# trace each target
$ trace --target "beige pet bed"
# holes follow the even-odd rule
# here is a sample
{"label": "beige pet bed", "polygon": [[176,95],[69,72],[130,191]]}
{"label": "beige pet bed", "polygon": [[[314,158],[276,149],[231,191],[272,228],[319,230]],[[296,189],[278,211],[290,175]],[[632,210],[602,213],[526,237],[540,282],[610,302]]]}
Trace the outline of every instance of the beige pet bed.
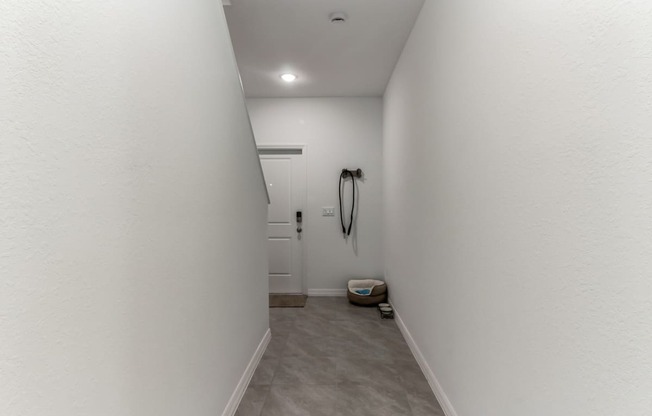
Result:
{"label": "beige pet bed", "polygon": [[348,282],[348,286],[347,295],[350,302],[357,305],[366,306],[372,306],[387,301],[387,285],[383,281],[372,279],[355,279]]}

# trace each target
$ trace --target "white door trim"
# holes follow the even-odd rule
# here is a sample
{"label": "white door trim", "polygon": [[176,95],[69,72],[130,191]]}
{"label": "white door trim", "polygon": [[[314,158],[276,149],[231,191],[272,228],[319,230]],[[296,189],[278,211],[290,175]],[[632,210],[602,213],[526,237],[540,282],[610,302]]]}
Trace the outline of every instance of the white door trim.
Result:
{"label": "white door trim", "polygon": [[[307,196],[309,185],[309,179],[307,173],[307,166],[309,161],[308,156],[307,145],[303,144],[288,144],[279,143],[275,144],[263,144],[257,145],[257,150],[265,150],[269,149],[282,151],[283,150],[295,151],[300,149],[304,161],[303,166],[304,186],[305,190],[301,199],[301,203],[303,210],[304,226],[308,215],[307,210]],[[305,265],[305,261],[307,250],[307,244],[303,243],[301,249],[301,257],[300,262],[302,285],[302,293],[306,295],[308,294],[308,287],[307,283],[308,279],[307,272]],[[304,229],[302,238],[305,240],[306,236],[306,232]],[[292,152],[288,152],[288,154],[293,154]],[[307,231],[309,234],[310,230]]]}

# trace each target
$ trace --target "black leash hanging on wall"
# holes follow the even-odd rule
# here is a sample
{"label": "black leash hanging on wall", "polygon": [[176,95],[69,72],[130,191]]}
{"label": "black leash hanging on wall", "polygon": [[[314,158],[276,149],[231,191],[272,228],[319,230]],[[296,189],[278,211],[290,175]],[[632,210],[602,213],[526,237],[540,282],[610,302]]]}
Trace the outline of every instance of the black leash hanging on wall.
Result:
{"label": "black leash hanging on wall", "polygon": [[[353,170],[343,169],[341,173],[339,178],[338,191],[339,198],[340,216],[341,221],[342,231],[345,237],[350,235],[352,229],[354,216],[355,204],[355,178],[361,178],[362,174],[362,170],[360,169]],[[352,203],[349,223],[348,230],[345,224],[344,216],[343,195],[344,190],[343,185],[343,181],[350,176],[352,181]]]}

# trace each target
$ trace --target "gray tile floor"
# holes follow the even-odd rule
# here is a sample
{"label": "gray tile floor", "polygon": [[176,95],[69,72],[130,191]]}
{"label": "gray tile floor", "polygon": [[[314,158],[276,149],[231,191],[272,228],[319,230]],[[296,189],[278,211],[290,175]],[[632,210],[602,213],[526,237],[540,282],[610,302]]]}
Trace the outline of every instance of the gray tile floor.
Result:
{"label": "gray tile floor", "polygon": [[271,342],[257,369],[238,409],[236,416],[403,416],[444,415],[425,378],[393,320],[381,320],[375,308],[361,308],[349,304],[345,298],[309,298],[305,308],[270,308]]}

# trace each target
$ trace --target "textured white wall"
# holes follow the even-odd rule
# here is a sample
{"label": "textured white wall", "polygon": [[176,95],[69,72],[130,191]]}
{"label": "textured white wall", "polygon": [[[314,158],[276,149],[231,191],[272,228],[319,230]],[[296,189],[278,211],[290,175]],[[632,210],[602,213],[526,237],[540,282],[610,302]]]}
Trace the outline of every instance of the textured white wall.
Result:
{"label": "textured white wall", "polygon": [[526,2],[513,0],[496,2],[427,0],[385,94],[384,143],[385,259],[393,300],[459,416],[616,415],[637,416],[650,415],[652,396],[652,124],[652,2],[602,0]]}
{"label": "textured white wall", "polygon": [[83,415],[220,415],[267,328],[265,221],[266,199],[220,1],[142,1],[114,0],[95,2],[2,0],[0,8],[0,308],[0,414],[8,416]]}
{"label": "textured white wall", "polygon": [[[345,289],[347,280],[355,276],[371,277],[381,277],[383,272],[382,265],[381,195],[382,133],[382,102],[380,98],[298,98],[294,99],[248,99],[247,102],[258,144],[306,144],[307,170],[307,206],[304,212],[304,233],[303,244],[307,289]],[[351,239],[347,243],[342,237],[337,189],[339,175],[343,167],[353,168],[360,167],[365,172],[364,183],[359,185],[359,207],[357,223],[357,255],[353,248]],[[321,217],[323,206],[335,207],[336,217]],[[347,185],[345,199],[351,201],[350,189]]]}

